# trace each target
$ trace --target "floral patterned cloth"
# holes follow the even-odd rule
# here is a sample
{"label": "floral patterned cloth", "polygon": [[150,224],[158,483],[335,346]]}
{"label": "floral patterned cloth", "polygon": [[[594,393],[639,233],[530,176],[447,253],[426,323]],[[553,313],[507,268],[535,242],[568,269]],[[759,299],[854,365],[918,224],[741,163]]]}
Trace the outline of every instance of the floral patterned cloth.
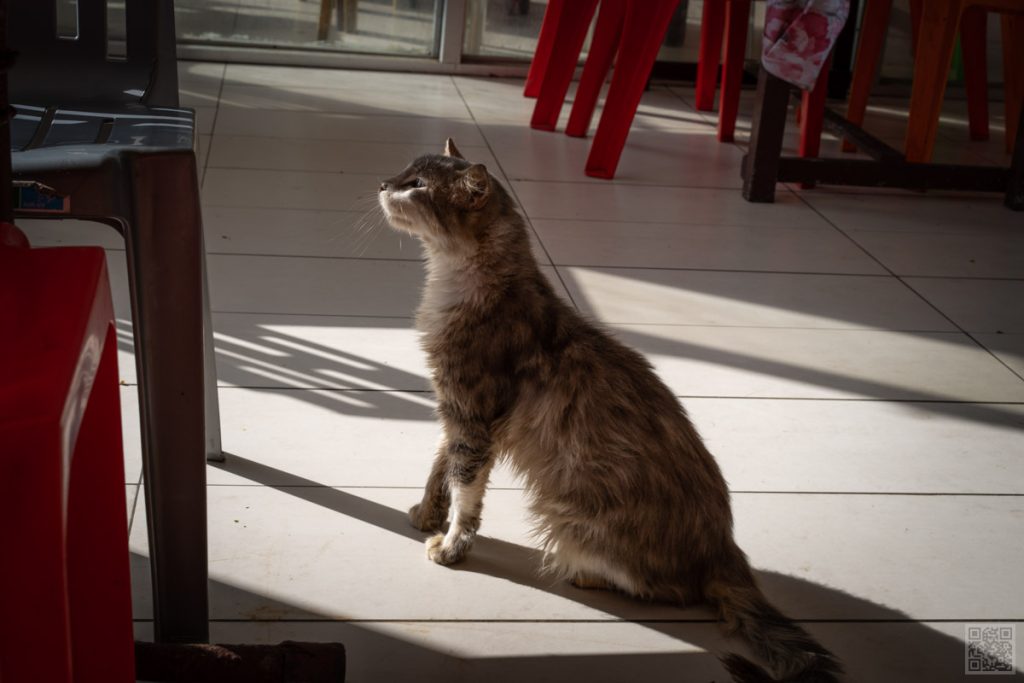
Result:
{"label": "floral patterned cloth", "polygon": [[812,89],[849,14],[849,0],[768,0],[767,5],[762,56],[762,66],[770,73],[790,83],[806,90]]}

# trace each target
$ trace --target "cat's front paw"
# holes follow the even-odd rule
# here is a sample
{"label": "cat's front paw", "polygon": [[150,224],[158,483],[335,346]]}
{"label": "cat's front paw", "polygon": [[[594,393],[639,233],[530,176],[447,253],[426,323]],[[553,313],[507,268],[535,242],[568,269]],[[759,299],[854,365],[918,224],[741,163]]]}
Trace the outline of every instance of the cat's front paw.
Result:
{"label": "cat's front paw", "polygon": [[435,531],[442,529],[446,520],[447,515],[438,510],[425,509],[422,504],[418,503],[410,508],[408,514],[411,525],[419,530],[424,532]]}
{"label": "cat's front paw", "polygon": [[428,559],[438,564],[447,566],[458,562],[464,559],[468,546],[460,543],[449,545],[445,545],[445,534],[438,534],[426,540],[426,552]]}

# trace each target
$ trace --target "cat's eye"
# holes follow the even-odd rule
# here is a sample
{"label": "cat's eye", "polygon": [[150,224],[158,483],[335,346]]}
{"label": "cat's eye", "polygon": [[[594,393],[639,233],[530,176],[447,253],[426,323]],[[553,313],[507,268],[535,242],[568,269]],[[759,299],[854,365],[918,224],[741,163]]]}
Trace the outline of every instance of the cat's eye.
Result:
{"label": "cat's eye", "polygon": [[426,184],[422,178],[417,177],[410,180],[404,184],[404,187],[414,189],[418,189],[426,187]]}

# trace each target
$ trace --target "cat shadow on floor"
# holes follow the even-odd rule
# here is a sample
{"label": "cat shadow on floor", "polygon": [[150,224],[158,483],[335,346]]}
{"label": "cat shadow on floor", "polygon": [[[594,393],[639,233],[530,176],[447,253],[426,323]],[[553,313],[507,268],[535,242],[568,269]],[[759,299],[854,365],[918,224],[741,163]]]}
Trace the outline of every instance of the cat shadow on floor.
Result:
{"label": "cat shadow on floor", "polygon": [[[852,681],[963,680],[964,654],[961,623],[921,623],[904,613],[839,590],[780,573],[760,571],[758,577],[769,598],[807,628],[842,659]],[[685,608],[644,602],[610,591],[581,589],[538,575],[543,554],[537,549],[483,535],[478,537],[468,558],[449,570],[489,576],[582,605],[595,611],[593,619],[523,620],[527,625],[557,629],[560,637],[570,637],[577,623],[632,623],[694,647],[698,652],[661,654],[648,661],[646,653],[622,655],[642,667],[643,676],[631,680],[692,680],[728,681],[715,656],[728,652],[749,652],[739,640],[722,636],[712,612],[702,605]],[[212,466],[416,542],[409,552],[408,562],[426,562],[420,544],[428,535],[411,527],[405,512],[229,453],[225,462]],[[499,680],[622,680],[622,668],[609,662],[615,655],[569,657],[576,664],[552,656],[547,664],[531,657],[497,658],[507,668],[497,669],[493,660],[455,657],[467,681],[502,670]],[[255,609],[245,615],[253,620],[277,621],[281,611]],[[834,615],[827,618],[801,619],[801,606],[807,606],[807,613]],[[562,678],[539,675],[549,670],[563,673]],[[580,668],[582,661],[604,663]],[[571,674],[586,670],[588,675],[576,678]],[[420,492],[410,491],[410,505]],[[310,619],[331,621],[331,616]],[[527,668],[516,670],[516,661]],[[213,589],[213,603],[219,601]]]}

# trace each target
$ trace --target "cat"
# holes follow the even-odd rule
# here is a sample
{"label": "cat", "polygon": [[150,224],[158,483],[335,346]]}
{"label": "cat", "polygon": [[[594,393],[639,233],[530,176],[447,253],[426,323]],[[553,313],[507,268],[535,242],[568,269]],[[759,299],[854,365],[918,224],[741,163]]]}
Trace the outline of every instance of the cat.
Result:
{"label": "cat", "polygon": [[[556,295],[533,258],[528,230],[509,193],[482,165],[466,161],[449,138],[442,155],[424,155],[379,187],[378,200],[391,227],[417,237],[425,247],[427,277],[416,321],[428,359],[444,434],[420,503],[409,509],[410,522],[421,531],[441,532],[452,511],[448,532],[435,534],[426,542],[427,558],[444,566],[459,562],[468,554],[480,524],[483,498],[490,471],[501,457],[523,478],[545,554],[545,569],[581,588],[609,588],[641,598],[687,605],[706,602],[716,607],[729,628],[747,641],[781,681],[836,681],[843,670],[836,657],[770,604],[759,588],[746,557],[734,541],[728,488],[719,468],[676,398],[655,374],[647,360],[583,317]],[[761,666],[732,653],[721,659],[736,681],[775,681]]]}

